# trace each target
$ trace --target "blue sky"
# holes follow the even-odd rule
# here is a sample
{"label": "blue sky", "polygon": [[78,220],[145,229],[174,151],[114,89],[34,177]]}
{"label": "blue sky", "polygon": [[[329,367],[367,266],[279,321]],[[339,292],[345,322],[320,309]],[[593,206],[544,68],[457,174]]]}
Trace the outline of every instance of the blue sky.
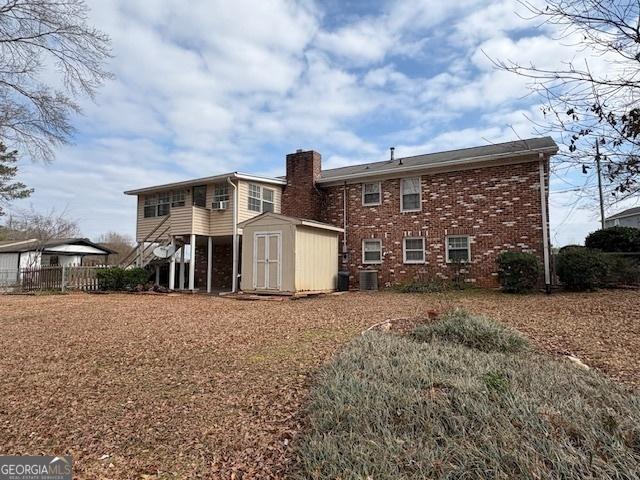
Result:
{"label": "blue sky", "polygon": [[[324,168],[385,159],[390,146],[395,146],[397,157],[509,140],[535,135],[528,118],[541,118],[537,98],[529,96],[523,79],[495,70],[486,55],[549,66],[563,59],[575,59],[576,50],[553,39],[553,32],[522,19],[515,1],[441,0],[347,1],[331,0],[325,2],[270,0],[251,1],[175,0],[91,0],[91,22],[112,37],[114,57],[108,66],[117,78],[103,86],[95,101],[83,100],[84,115],[74,119],[77,130],[73,144],[58,149],[56,162],[44,165],[23,160],[20,179],[36,189],[31,199],[14,203],[16,208],[60,209],[79,222],[84,235],[95,237],[110,230],[133,235],[135,227],[135,199],[121,194],[127,189],[238,170],[269,175],[283,174],[285,154],[300,148],[321,151]],[[580,242],[586,233],[597,228],[595,209],[589,204],[575,206],[574,193],[564,191],[582,181],[577,174],[563,175],[563,180],[554,175],[551,202],[552,240],[557,244]]]}

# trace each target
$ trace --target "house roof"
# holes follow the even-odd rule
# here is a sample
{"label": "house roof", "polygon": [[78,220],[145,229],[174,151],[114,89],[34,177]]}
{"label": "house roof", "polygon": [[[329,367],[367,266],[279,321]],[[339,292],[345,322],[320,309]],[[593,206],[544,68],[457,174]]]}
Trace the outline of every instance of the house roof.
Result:
{"label": "house roof", "polygon": [[[17,241],[4,241],[0,242],[0,253],[22,253],[37,250],[46,251],[57,247],[68,246],[79,246],[92,247],[105,253],[102,254],[114,254],[118,252],[92,242],[86,238],[68,238],[66,239],[58,239],[43,242],[37,239],[32,239]],[[65,253],[74,254],[73,250],[55,252],[60,254]],[[86,252],[80,251],[76,254],[86,254]],[[91,254],[100,254],[98,251]]]}
{"label": "house roof", "polygon": [[618,213],[606,218],[605,220],[612,220],[631,216],[640,215],[640,207],[632,207],[634,208],[630,208]]}
{"label": "house roof", "polygon": [[228,178],[232,178],[278,185],[286,185],[286,181],[280,178],[266,177],[247,174],[239,172],[231,172],[229,173],[183,181],[141,188],[132,190],[125,191],[124,193],[128,195],[137,195],[143,193],[147,193],[175,188],[183,188],[202,184],[219,182],[224,181]]}
{"label": "house roof", "polygon": [[253,217],[238,224],[238,227],[242,228],[261,219],[268,218],[276,218],[295,225],[299,225],[338,232],[343,232],[344,229],[332,225],[312,220],[295,217],[286,216],[284,215],[271,212],[267,212],[260,215]]}
{"label": "house roof", "polygon": [[393,161],[384,161],[323,170],[318,184],[327,183],[349,179],[414,171],[440,167],[451,167],[493,160],[505,159],[538,153],[553,154],[557,153],[559,147],[551,137],[540,137],[483,146],[460,149],[420,155],[394,159]]}

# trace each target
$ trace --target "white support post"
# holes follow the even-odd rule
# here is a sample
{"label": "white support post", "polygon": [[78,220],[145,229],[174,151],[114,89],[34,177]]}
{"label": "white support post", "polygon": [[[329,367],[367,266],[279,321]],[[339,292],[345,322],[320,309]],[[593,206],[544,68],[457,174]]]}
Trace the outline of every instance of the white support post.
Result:
{"label": "white support post", "polygon": [[195,268],[196,246],[196,235],[192,234],[190,238],[190,250],[189,273],[189,290],[193,292],[195,289]]}
{"label": "white support post", "polygon": [[185,286],[185,274],[184,270],[185,262],[185,246],[184,243],[181,247],[180,263],[179,282],[179,290],[184,290]]}
{"label": "white support post", "polygon": [[[173,252],[170,258],[169,273],[169,289],[174,291],[175,287],[175,268],[176,264],[175,257],[175,252]],[[171,240],[171,245],[173,251],[175,248],[175,239],[172,235]]]}
{"label": "white support post", "polygon": [[207,269],[207,293],[211,293],[212,279],[212,266],[213,244],[213,239],[210,235],[208,238],[208,246]]}
{"label": "white support post", "polygon": [[138,249],[138,253],[137,266],[139,267],[143,267],[143,258],[144,242],[143,242],[139,244]]}
{"label": "white support post", "polygon": [[155,265],[155,285],[158,286],[159,286],[160,280],[160,267],[159,265]]}

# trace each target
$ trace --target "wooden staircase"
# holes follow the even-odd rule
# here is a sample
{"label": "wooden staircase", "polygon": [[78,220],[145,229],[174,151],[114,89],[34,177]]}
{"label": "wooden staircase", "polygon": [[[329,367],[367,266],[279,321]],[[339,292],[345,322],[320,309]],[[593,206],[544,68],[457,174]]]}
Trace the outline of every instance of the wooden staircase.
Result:
{"label": "wooden staircase", "polygon": [[170,228],[169,216],[166,216],[155,228],[138,243],[120,262],[120,267],[127,268],[134,266],[144,268],[157,258],[153,252],[155,248],[162,246],[166,246],[170,244],[170,240],[168,239],[168,235]]}

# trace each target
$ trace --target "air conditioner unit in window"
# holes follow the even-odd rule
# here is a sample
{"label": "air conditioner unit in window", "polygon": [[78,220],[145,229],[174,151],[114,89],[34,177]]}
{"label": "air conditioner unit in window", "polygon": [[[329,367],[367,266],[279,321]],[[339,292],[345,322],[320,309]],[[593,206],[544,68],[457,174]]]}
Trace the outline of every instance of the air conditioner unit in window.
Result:
{"label": "air conditioner unit in window", "polygon": [[225,210],[228,208],[229,202],[230,201],[218,201],[220,202],[215,202],[212,204],[212,208],[215,210]]}

